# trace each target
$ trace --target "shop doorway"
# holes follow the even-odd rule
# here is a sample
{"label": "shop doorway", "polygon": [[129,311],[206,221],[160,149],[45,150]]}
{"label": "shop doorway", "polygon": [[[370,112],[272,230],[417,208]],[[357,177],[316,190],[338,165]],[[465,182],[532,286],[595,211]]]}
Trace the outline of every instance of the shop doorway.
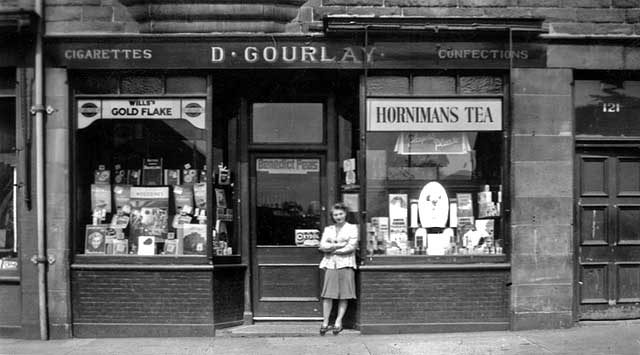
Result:
{"label": "shop doorway", "polygon": [[253,270],[253,303],[255,320],[276,320],[319,319],[321,315],[320,289],[321,281],[318,265],[322,256],[317,247],[321,231],[324,223],[323,219],[326,173],[324,154],[277,153],[259,154],[251,154],[252,206],[252,235],[254,242],[253,253],[254,257]]}
{"label": "shop doorway", "polygon": [[582,320],[625,319],[640,317],[640,149],[633,147],[601,148],[603,147],[577,149],[576,160],[576,215],[577,263],[576,268],[578,317]]}

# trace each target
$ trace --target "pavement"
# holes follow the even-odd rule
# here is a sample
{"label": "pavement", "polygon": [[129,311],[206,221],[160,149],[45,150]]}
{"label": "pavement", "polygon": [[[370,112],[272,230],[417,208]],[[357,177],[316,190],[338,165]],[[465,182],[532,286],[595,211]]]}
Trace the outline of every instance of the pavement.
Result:
{"label": "pavement", "polygon": [[553,354],[608,355],[640,355],[640,320],[607,322],[586,322],[569,329],[521,331],[504,331],[461,333],[367,335],[348,329],[336,336],[329,333],[324,338],[317,334],[318,324],[286,324],[277,326],[270,324],[242,326],[219,331],[215,338],[119,338],[51,340],[47,341],[10,339],[0,339],[0,354],[22,355],[29,354],[65,355],[176,354],[184,355],[199,354],[247,355],[256,354],[299,355],[330,355],[337,354],[368,355],[461,354],[465,355],[508,354],[536,355]]}

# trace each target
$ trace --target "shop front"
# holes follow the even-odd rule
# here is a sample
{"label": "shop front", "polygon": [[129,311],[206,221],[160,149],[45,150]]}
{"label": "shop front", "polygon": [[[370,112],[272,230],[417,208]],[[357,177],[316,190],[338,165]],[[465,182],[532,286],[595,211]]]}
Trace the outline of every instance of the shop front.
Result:
{"label": "shop front", "polygon": [[[360,226],[358,298],[350,308],[349,322],[364,333],[508,329],[510,325],[510,128],[511,68],[545,66],[543,46],[487,35],[475,42],[411,37],[411,44],[389,35],[354,37],[213,38],[105,39],[99,42],[76,38],[54,38],[47,48],[49,63],[68,84],[68,121],[64,124],[72,136],[68,164],[72,182],[68,198],[72,217],[70,278],[73,333],[76,337],[213,335],[217,328],[262,321],[321,320],[319,253],[317,247],[322,230],[330,223],[329,206],[343,200],[350,208],[349,219]],[[49,142],[62,147],[69,142]]]}

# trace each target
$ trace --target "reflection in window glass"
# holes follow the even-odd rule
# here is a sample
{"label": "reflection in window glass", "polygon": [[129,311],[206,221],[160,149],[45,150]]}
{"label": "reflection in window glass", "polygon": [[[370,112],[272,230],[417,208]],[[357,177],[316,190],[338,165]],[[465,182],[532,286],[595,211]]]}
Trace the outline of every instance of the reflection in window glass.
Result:
{"label": "reflection in window glass", "polygon": [[323,107],[322,103],[253,103],[252,124],[252,138],[253,143],[322,143],[324,130],[323,125],[324,120]]}
{"label": "reflection in window glass", "polygon": [[256,196],[257,232],[259,245],[296,245],[295,234],[296,229],[314,229],[320,232],[320,159],[312,159],[280,158],[275,159],[267,158],[258,158],[256,162]]}

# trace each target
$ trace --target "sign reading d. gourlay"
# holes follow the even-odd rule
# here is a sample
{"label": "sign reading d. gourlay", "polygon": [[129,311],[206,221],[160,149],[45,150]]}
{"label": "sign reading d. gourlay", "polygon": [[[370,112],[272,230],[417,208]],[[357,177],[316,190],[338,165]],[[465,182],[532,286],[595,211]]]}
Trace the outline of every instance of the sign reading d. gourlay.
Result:
{"label": "sign reading d. gourlay", "polygon": [[502,130],[502,100],[490,98],[434,99],[391,98],[369,98],[367,102],[367,131],[497,131]]}

